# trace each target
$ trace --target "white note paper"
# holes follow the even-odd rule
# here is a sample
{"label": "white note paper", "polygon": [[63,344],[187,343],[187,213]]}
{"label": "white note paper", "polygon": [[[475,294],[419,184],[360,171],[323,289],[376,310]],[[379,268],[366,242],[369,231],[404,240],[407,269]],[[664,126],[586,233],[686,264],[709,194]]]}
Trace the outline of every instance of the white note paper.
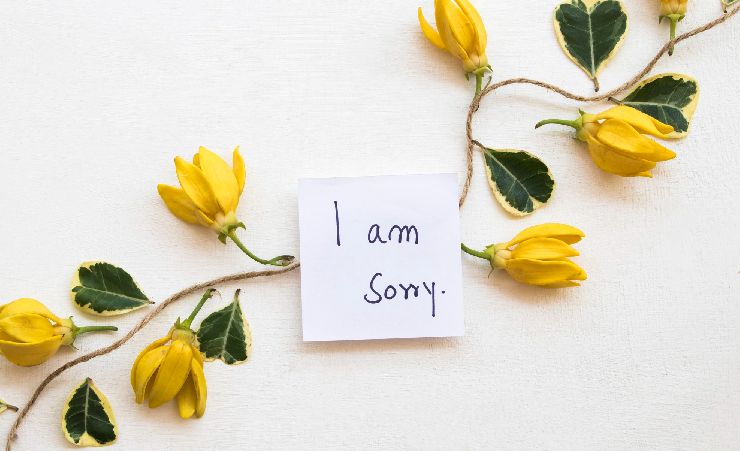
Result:
{"label": "white note paper", "polygon": [[456,174],[434,174],[347,178],[305,179],[299,180],[299,209],[303,341],[318,341],[458,336],[464,335],[459,215]]}

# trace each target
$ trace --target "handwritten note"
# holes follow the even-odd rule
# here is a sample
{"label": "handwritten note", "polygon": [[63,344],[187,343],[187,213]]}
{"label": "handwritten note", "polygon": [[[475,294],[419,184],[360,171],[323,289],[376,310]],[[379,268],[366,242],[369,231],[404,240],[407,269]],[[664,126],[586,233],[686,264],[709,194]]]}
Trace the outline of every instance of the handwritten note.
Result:
{"label": "handwritten note", "polygon": [[302,179],[299,183],[299,214],[303,335],[304,341],[321,341],[424,337],[462,336],[464,332],[457,177],[453,174],[436,174],[348,178]]}

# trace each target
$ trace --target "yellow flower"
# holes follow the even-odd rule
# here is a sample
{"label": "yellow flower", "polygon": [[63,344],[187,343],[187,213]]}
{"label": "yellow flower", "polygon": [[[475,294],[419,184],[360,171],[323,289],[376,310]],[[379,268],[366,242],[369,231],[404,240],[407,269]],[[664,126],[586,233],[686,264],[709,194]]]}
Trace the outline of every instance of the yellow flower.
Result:
{"label": "yellow flower", "polygon": [[504,268],[513,279],[526,284],[551,288],[559,288],[577,286],[581,285],[575,281],[586,280],[586,272],[568,258],[580,255],[571,245],[585,236],[583,232],[576,228],[565,224],[547,223],[525,229],[509,241],[489,246],[483,251],[474,251],[463,244],[462,249],[467,253],[490,261],[491,268]]}
{"label": "yellow flower", "polygon": [[222,158],[204,147],[200,147],[198,152],[191,163],[180,157],[175,158],[176,171],[181,187],[179,188],[163,184],[158,184],[158,192],[171,212],[177,217],[186,223],[203,225],[212,228],[218,233],[228,233],[228,229],[239,224],[235,214],[245,182],[246,174],[244,162],[237,147],[233,152],[233,168],[229,166]]}
{"label": "yellow flower", "polygon": [[487,38],[486,29],[478,12],[468,0],[439,0],[435,0],[435,11],[436,31],[423,16],[421,6],[418,10],[418,17],[422,31],[429,41],[437,47],[447,51],[462,62],[466,73],[483,72],[489,68],[488,59],[486,55]]}
{"label": "yellow flower", "polygon": [[191,163],[179,156],[175,158],[176,172],[181,188],[159,183],[157,190],[170,211],[179,219],[190,224],[199,224],[210,228],[216,232],[223,243],[229,238],[244,252],[251,258],[263,264],[285,266],[293,260],[292,256],[284,255],[268,260],[257,257],[243,245],[236,235],[235,230],[246,226],[236,218],[236,210],[245,185],[246,175],[245,165],[237,147],[233,152],[231,168],[221,157],[204,147],[200,147],[199,152],[195,154]]}
{"label": "yellow flower", "polygon": [[684,15],[686,14],[688,0],[660,0],[661,16],[666,17],[673,14]]}
{"label": "yellow flower", "polygon": [[176,398],[180,416],[184,419],[190,418],[194,415],[199,418],[205,413],[207,393],[206,382],[203,369],[204,359],[197,345],[195,332],[190,329],[193,320],[204,304],[212,295],[214,289],[208,289],[188,318],[182,324],[178,318],[174,326],[166,336],[150,344],[138,355],[131,369],[130,379],[137,403],[141,404],[148,397],[150,408],[155,408],[171,400]]}
{"label": "yellow flower", "polygon": [[174,327],[167,336],[152,343],[139,354],[131,370],[131,382],[137,401],[140,405],[148,396],[150,408],[155,408],[171,400],[176,397],[180,416],[185,419],[194,416],[201,417],[205,412],[207,392],[205,376],[203,370],[203,357],[195,344],[195,336],[192,331]]}
{"label": "yellow flower", "polygon": [[587,143],[591,157],[598,167],[607,172],[627,177],[637,176],[652,177],[650,171],[655,167],[657,162],[673,159],[676,155],[673,151],[642,135],[646,134],[665,139],[673,132],[673,127],[663,123],[644,113],[631,107],[620,105],[596,115],[581,112],[581,116],[573,121],[554,119],[545,120],[538,123],[536,128],[546,124],[558,124],[571,126],[577,130],[576,138]]}
{"label": "yellow flower", "polygon": [[20,366],[33,366],[43,363],[55,354],[62,345],[72,345],[77,336],[84,333],[107,330],[118,330],[113,326],[105,326],[76,327],[71,319],[62,319],[56,316],[38,301],[28,298],[21,298],[0,307],[0,354],[13,363]]}

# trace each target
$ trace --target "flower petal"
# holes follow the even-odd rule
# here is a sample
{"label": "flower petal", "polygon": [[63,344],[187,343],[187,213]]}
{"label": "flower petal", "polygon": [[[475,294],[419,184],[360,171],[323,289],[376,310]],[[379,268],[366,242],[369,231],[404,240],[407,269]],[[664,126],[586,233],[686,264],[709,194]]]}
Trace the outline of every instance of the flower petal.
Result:
{"label": "flower petal", "polygon": [[543,260],[549,260],[575,256],[579,256],[579,252],[568,244],[561,240],[554,238],[537,237],[523,241],[514,248],[511,253],[511,258],[525,258]]}
{"label": "flower petal", "polygon": [[656,162],[669,160],[675,157],[675,153],[654,141],[640,134],[629,124],[620,120],[614,119],[609,119],[602,123],[599,127],[596,133],[596,138],[603,144],[611,148],[616,152],[628,157],[637,158]]}
{"label": "flower petal", "polygon": [[574,244],[586,235],[579,229],[569,225],[557,223],[546,223],[526,228],[523,230],[507,243],[505,247],[510,247],[529,239],[540,237],[547,238],[554,238],[569,244]]}
{"label": "flower petal", "polygon": [[0,307],[0,319],[13,315],[21,313],[33,313],[47,318],[57,324],[60,324],[62,320],[54,314],[39,301],[29,298],[20,298]]}
{"label": "flower petal", "polygon": [[576,264],[568,260],[543,261],[530,259],[509,259],[505,268],[512,278],[518,281],[526,284],[544,286],[559,283],[570,280],[586,280],[585,272]]}
{"label": "flower petal", "polygon": [[434,45],[442,50],[446,50],[444,43],[441,37],[437,31],[428,22],[423,15],[421,6],[418,9],[418,19],[423,33],[428,40]]}
{"label": "flower petal", "polygon": [[463,62],[469,59],[467,52],[458,42],[452,30],[450,22],[448,18],[450,14],[448,10],[453,9],[459,11],[459,9],[448,0],[435,0],[435,19],[438,32],[448,52]]}
{"label": "flower petal", "polygon": [[2,332],[3,340],[12,341],[20,343],[33,343],[45,340],[54,336],[54,328],[48,319],[42,316],[31,313],[22,313],[13,315],[0,319],[0,332]]}
{"label": "flower petal", "polygon": [[198,218],[196,213],[198,208],[182,189],[163,184],[159,184],[157,187],[158,192],[168,208],[177,218],[187,223],[194,224],[198,223]]}
{"label": "flower petal", "polygon": [[220,206],[222,212],[227,213],[235,211],[238,204],[240,191],[236,177],[233,171],[223,159],[211,151],[204,147],[200,147],[199,152],[199,159],[202,170],[211,187]]}
{"label": "flower petal", "polygon": [[445,1],[444,10],[447,16],[447,22],[455,39],[464,50],[469,57],[476,52],[476,36],[473,24],[458,6],[449,1]]}
{"label": "flower petal", "polygon": [[32,343],[18,343],[2,340],[0,340],[0,353],[6,357],[11,362],[17,365],[26,367],[33,366],[43,363],[55,354],[61,345],[63,335],[56,335],[43,341]]}
{"label": "flower petal", "polygon": [[594,118],[598,121],[606,119],[617,119],[626,122],[636,129],[638,132],[651,135],[665,140],[675,129],[671,126],[661,122],[651,116],[644,113],[634,108],[624,105],[619,105],[597,114]]}
{"label": "flower petal", "polygon": [[146,354],[150,351],[161,346],[162,346],[170,340],[170,336],[169,335],[153,342],[146,347],[137,357],[132,367],[130,378],[131,384],[134,389],[136,389],[136,373],[137,365]]}
{"label": "flower petal", "polygon": [[629,177],[641,175],[649,171],[655,167],[656,163],[638,158],[631,158],[615,152],[610,148],[602,144],[590,135],[587,135],[586,139],[591,157],[595,164],[601,169],[607,172],[622,176]]}
{"label": "flower petal", "polygon": [[542,287],[549,288],[563,288],[580,286],[581,284],[577,282],[571,281],[567,280],[569,281],[564,281],[552,283],[551,284],[541,285]]}
{"label": "flower petal", "polygon": [[173,340],[169,347],[156,375],[151,390],[149,398],[149,408],[155,408],[173,399],[181,389],[190,372],[192,356],[192,348],[189,344],[181,340]]}
{"label": "flower petal", "polygon": [[213,190],[201,169],[180,157],[176,157],[175,162],[177,175],[183,189],[187,195],[198,208],[210,217],[215,217],[220,210],[219,205],[214,194]]}
{"label": "flower petal", "polygon": [[160,346],[148,351],[141,356],[134,365],[132,373],[134,377],[133,389],[134,389],[136,402],[140,404],[144,401],[146,395],[146,391],[152,377],[156,374],[162,363],[170,346]]}
{"label": "flower petal", "polygon": [[233,150],[232,163],[232,168],[238,184],[239,188],[239,194],[241,195],[245,187],[246,175],[245,163],[239,151],[239,145]]}
{"label": "flower petal", "polygon": [[196,417],[202,417],[206,409],[207,391],[206,381],[202,366],[203,365],[196,360],[192,360],[191,375],[194,385],[196,396]]}
{"label": "flower petal", "polygon": [[177,399],[178,411],[181,418],[186,419],[190,418],[195,414],[196,408],[196,394],[192,378],[187,378],[181,390],[177,395]]}
{"label": "flower petal", "polygon": [[483,22],[479,13],[468,0],[455,0],[455,1],[464,14],[472,24],[476,38],[477,52],[478,55],[482,56],[485,52],[487,44],[487,33]]}

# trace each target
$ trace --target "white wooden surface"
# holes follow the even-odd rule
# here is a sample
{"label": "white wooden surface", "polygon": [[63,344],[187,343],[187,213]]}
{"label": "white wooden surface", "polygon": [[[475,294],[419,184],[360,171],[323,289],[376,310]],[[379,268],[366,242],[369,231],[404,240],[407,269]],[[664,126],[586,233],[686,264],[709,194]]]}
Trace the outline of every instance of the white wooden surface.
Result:
{"label": "white wooden surface", "polygon": [[[472,191],[462,214],[463,239],[473,247],[507,239],[524,226],[551,221],[571,222],[587,232],[578,260],[590,277],[581,289],[549,291],[521,286],[472,259],[464,258],[466,337],[459,339],[309,344],[301,342],[298,273],[220,288],[227,295],[240,286],[254,333],[254,359],[231,369],[216,363],[206,367],[209,388],[208,413],[199,421],[179,421],[172,405],[153,410],[135,404],[128,380],[130,364],[143,346],[165,333],[177,316],[190,312],[195,296],[171,308],[121,350],[68,371],[47,389],[20,433],[17,450],[68,449],[58,426],[62,402],[75,383],[90,375],[111,400],[121,428],[117,449],[377,449],[381,448],[616,449],[740,449],[740,319],[738,209],[740,142],[737,134],[740,18],[679,46],[675,56],[661,61],[655,71],[681,71],[701,80],[701,100],[689,138],[672,144],[679,158],[659,166],[653,179],[624,179],[599,172],[567,131],[551,127],[534,132],[533,123],[545,117],[572,117],[579,106],[594,112],[602,106],[576,104],[532,87],[510,87],[486,98],[476,121],[476,137],[491,146],[521,148],[538,153],[550,166],[559,184],[550,205],[526,219],[513,220],[493,202],[478,159]],[[298,177],[463,171],[464,117],[472,91],[455,62],[423,39],[417,25],[415,1],[340,2],[180,2],[135,2],[5,2],[0,20],[2,183],[0,295],[3,301],[31,295],[85,324],[100,322],[75,311],[66,294],[74,268],[85,259],[105,259],[129,269],[152,298],[160,300],[189,283],[256,267],[233,246],[223,247],[210,232],[181,224],[166,211],[155,191],[156,182],[175,182],[172,159],[205,145],[224,154],[240,143],[248,165],[248,188],[239,213],[249,228],[243,235],[254,250],[265,257],[298,250],[296,190]],[[489,30],[489,54],[497,79],[527,75],[583,93],[591,92],[591,82],[559,51],[550,18],[555,1],[476,2]],[[631,20],[627,41],[600,78],[604,90],[620,84],[646,63],[663,43],[668,29],[657,23],[657,2],[625,0]],[[111,342],[112,334],[80,338],[78,351],[63,351],[45,365],[25,370],[0,361],[0,397],[22,405],[45,374],[70,358]],[[687,30],[720,14],[719,0],[695,2],[680,29]],[[113,320],[125,332],[144,315],[143,311]],[[8,412],[0,417],[3,438],[14,417]],[[432,17],[432,0],[423,3]]]}

